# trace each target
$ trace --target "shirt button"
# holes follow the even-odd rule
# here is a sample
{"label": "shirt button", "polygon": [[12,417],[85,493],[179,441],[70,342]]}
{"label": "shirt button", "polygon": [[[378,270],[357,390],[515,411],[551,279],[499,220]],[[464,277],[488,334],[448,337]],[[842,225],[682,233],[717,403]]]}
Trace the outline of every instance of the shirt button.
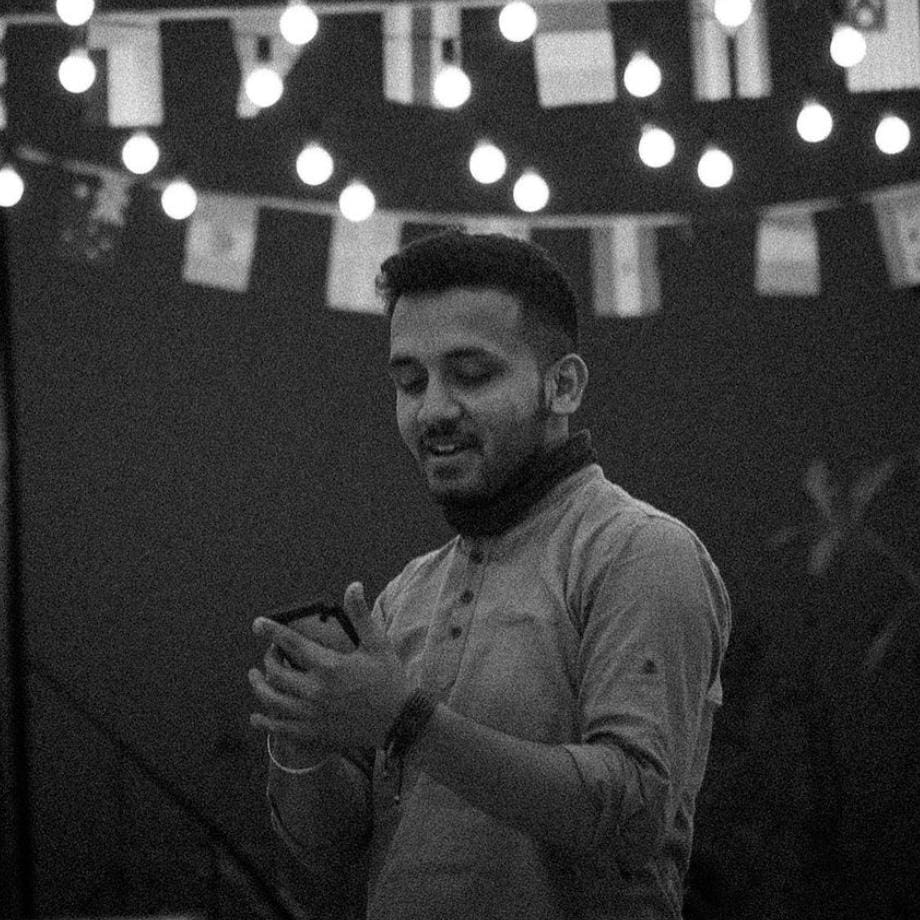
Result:
{"label": "shirt button", "polygon": [[471,590],[468,589],[463,591],[459,598],[461,603],[466,604],[470,603],[473,599],[474,595]]}
{"label": "shirt button", "polygon": [[459,637],[462,633],[461,627],[457,626],[453,626],[450,631],[451,637],[455,639]]}
{"label": "shirt button", "polygon": [[483,560],[484,556],[481,550],[477,549],[473,549],[470,554],[470,560],[475,564],[481,564]]}

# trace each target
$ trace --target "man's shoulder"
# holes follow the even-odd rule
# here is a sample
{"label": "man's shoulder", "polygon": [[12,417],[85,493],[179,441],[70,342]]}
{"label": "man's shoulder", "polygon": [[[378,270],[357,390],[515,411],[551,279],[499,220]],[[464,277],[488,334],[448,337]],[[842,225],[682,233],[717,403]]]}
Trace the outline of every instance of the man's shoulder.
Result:
{"label": "man's shoulder", "polygon": [[699,543],[698,538],[688,525],[673,515],[644,500],[635,497],[623,487],[610,480],[599,470],[581,484],[581,500],[572,503],[567,510],[571,526],[575,531],[574,538],[594,542],[622,544],[639,539],[657,539],[665,542],[690,540]]}

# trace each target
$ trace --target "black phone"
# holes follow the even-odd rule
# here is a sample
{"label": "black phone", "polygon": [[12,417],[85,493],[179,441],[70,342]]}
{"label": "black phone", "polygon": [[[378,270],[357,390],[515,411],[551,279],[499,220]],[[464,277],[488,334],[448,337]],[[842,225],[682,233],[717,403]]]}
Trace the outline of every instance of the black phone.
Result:
{"label": "black phone", "polygon": [[303,617],[316,616],[320,618],[321,622],[325,622],[331,617],[337,620],[341,627],[356,648],[360,644],[358,635],[351,621],[340,604],[318,600],[305,603],[301,603],[273,610],[264,615],[268,618],[282,625],[287,625]]}

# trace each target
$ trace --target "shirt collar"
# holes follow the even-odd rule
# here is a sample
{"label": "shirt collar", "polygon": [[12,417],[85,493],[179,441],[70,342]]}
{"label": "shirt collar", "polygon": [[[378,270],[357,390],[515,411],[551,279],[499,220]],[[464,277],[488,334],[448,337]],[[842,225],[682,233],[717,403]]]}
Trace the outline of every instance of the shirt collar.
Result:
{"label": "shirt collar", "polygon": [[494,537],[507,532],[528,518],[540,502],[560,484],[585,467],[596,462],[597,456],[592,444],[590,432],[586,429],[569,438],[566,442],[527,464],[519,475],[497,495],[485,502],[474,504],[443,503],[442,509],[449,523],[464,537]]}

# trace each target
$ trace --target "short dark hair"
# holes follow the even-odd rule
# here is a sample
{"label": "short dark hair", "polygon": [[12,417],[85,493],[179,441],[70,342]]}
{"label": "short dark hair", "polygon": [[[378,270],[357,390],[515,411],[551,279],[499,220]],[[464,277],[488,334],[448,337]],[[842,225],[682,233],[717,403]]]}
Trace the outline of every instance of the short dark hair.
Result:
{"label": "short dark hair", "polygon": [[518,298],[521,303],[524,335],[543,361],[550,363],[578,348],[578,298],[570,281],[556,261],[539,245],[499,233],[474,234],[456,227],[425,236],[410,243],[384,261],[376,281],[377,292],[383,298],[388,316],[392,316],[398,299],[405,294],[438,293],[456,287],[495,288]]}

